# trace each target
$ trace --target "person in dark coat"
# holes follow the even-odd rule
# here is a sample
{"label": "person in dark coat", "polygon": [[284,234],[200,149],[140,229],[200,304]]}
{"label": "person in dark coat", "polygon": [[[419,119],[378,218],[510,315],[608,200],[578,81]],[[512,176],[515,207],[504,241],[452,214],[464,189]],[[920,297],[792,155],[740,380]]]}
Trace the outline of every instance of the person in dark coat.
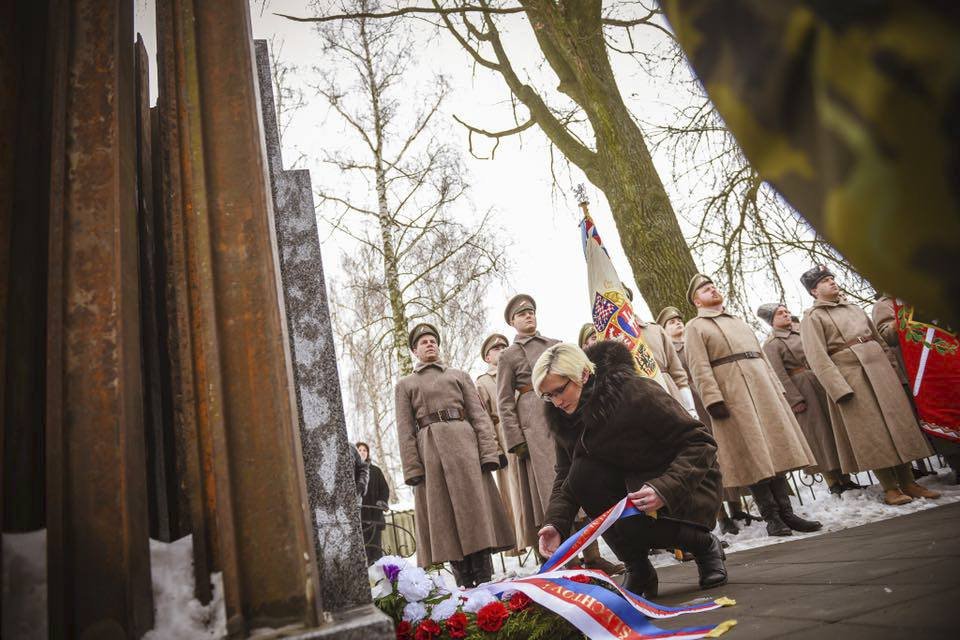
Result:
{"label": "person in dark coat", "polygon": [[364,462],[368,463],[369,477],[366,491],[363,496],[361,510],[361,523],[368,565],[372,564],[383,555],[382,544],[382,534],[385,527],[385,513],[388,509],[388,503],[390,490],[382,470],[370,460],[369,446],[363,442],[357,442],[356,448]]}
{"label": "person in dark coat", "polygon": [[639,376],[628,348],[616,341],[602,341],[583,351],[574,345],[563,343],[548,348],[535,363],[532,376],[534,389],[545,402],[545,420],[556,442],[556,475],[544,525],[538,533],[540,552],[549,557],[570,531],[579,506],[594,519],[625,496],[645,515],[623,518],[602,535],[627,568],[624,587],[635,593],[653,597],[657,591],[657,574],[647,558],[649,548],[679,548],[695,554],[702,589],[726,584],[727,574],[719,541],[711,533],[721,501],[722,485],[715,441],[702,423],[689,415],[655,380]]}
{"label": "person in dark coat", "polygon": [[369,479],[369,473],[368,464],[361,456],[355,448],[351,448],[354,464],[354,477],[356,486],[358,502],[362,502],[362,498],[366,491]]}

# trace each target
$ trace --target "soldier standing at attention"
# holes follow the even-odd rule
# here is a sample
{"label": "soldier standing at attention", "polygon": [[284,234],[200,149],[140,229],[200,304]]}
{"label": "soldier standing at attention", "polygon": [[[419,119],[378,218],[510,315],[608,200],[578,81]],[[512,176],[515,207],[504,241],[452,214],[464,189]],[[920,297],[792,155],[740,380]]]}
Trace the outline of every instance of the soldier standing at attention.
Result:
{"label": "soldier standing at attention", "polygon": [[477,378],[476,382],[482,406],[489,416],[494,427],[501,464],[501,468],[494,474],[505,509],[513,526],[518,548],[529,546],[534,540],[524,544],[518,509],[515,505],[519,505],[519,493],[516,456],[507,452],[497,407],[497,368],[500,356],[509,343],[505,336],[495,333],[486,338],[481,347],[481,357],[488,366],[488,370]]}
{"label": "soldier standing at attention", "polygon": [[843,300],[833,274],[825,266],[816,266],[800,276],[803,286],[815,299],[814,305],[805,311],[801,323],[801,336],[806,358],[830,399],[829,409],[837,444],[842,472],[849,473],[872,469],[883,487],[885,503],[892,505],[907,504],[914,498],[937,498],[940,494],[915,483],[911,469],[910,461],[932,455],[931,450],[920,429],[900,379],[889,358],[884,341],[862,308]]}
{"label": "soldier standing at attention", "polygon": [[[664,328],[664,332],[671,341],[689,381],[697,418],[703,423],[712,434],[712,425],[710,416],[703,404],[695,388],[686,360],[683,335],[685,326],[680,311],[675,307],[669,306],[662,309],[656,318],[657,324]],[[744,520],[748,525],[751,521],[750,515],[743,510],[740,496],[746,494],[745,489],[730,487],[725,487],[723,491],[723,499],[730,514],[721,506],[718,516],[721,532],[737,536],[741,531],[734,520]]]}
{"label": "soldier standing at attention", "polygon": [[533,390],[531,379],[532,366],[546,348],[560,341],[541,336],[537,330],[536,303],[530,295],[518,294],[507,303],[504,315],[505,321],[517,331],[512,344],[502,352],[498,365],[498,409],[507,449],[518,457],[521,520],[524,531],[524,542],[538,540],[538,532],[544,521],[544,516],[552,491],[555,474],[555,445],[547,427],[542,401]]}
{"label": "soldier standing at attention", "polygon": [[753,330],[747,323],[724,310],[724,299],[710,278],[698,273],[691,281],[687,293],[699,314],[687,324],[684,334],[687,362],[697,389],[710,415],[725,487],[748,486],[772,536],[791,535],[791,530],[814,531],[822,528],[819,522],[806,520],[794,513],[785,476],[787,472],[815,465],[816,461],[785,398],[783,388],[763,354]]}
{"label": "soldier standing at attention", "polygon": [[829,414],[829,403],[826,393],[807,363],[799,331],[794,328],[790,313],[784,304],[768,303],[758,308],[756,315],[772,326],[772,332],[764,342],[763,349],[770,363],[786,391],[786,398],[793,411],[818,464],[807,471],[811,473],[820,472],[832,493],[839,495],[845,490],[862,488],[845,474],[841,475],[839,456]]}
{"label": "soldier standing at attention", "polygon": [[447,366],[441,361],[439,332],[432,324],[420,323],[409,333],[409,347],[418,361],[412,373],[402,378],[396,385],[396,415],[399,447],[405,483],[414,487],[417,551],[418,564],[422,567],[450,561],[458,584],[469,588],[490,580],[493,572],[490,553],[514,548],[515,538],[492,475],[500,466],[492,423],[481,405],[476,387],[467,373]]}

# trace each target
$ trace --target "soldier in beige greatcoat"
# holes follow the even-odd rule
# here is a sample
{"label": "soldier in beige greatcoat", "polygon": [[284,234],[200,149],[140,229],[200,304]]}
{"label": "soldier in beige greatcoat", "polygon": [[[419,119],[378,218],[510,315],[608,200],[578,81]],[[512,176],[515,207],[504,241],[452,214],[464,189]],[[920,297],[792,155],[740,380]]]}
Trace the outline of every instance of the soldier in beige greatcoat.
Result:
{"label": "soldier in beige greatcoat", "polygon": [[519,293],[510,300],[505,309],[505,319],[517,332],[512,344],[502,352],[498,365],[498,409],[507,449],[518,457],[520,489],[520,510],[524,533],[522,544],[536,546],[538,539],[537,533],[543,524],[555,477],[555,445],[546,423],[542,401],[533,391],[531,375],[533,365],[546,348],[560,341],[542,336],[537,332],[536,304],[531,296]]}
{"label": "soldier in beige greatcoat", "polygon": [[[656,319],[656,323],[663,328],[665,335],[669,338],[690,383],[696,417],[702,422],[712,434],[712,424],[711,419],[698,394],[689,371],[684,348],[683,334],[685,326],[680,311],[676,307],[668,306],[661,310]],[[751,515],[743,510],[741,495],[749,495],[748,490],[738,487],[723,487],[723,497],[727,510],[722,507],[718,514],[718,522],[723,533],[734,535],[740,534],[740,529],[734,520],[744,520],[748,525],[751,521]]]}
{"label": "soldier in beige greatcoat", "polygon": [[687,362],[696,387],[712,419],[713,432],[718,445],[718,453],[724,486],[749,486],[770,535],[791,535],[791,530],[814,531],[821,527],[820,523],[803,519],[793,512],[784,473],[814,465],[816,461],[786,400],[783,387],[771,368],[751,327],[725,311],[723,297],[707,276],[698,273],[688,286],[688,297],[698,309],[698,316],[688,322],[684,333]]}
{"label": "soldier in beige greatcoat", "polygon": [[845,474],[841,474],[839,456],[829,414],[829,403],[826,393],[807,363],[799,331],[795,329],[790,312],[785,305],[777,303],[766,303],[757,310],[757,316],[772,326],[772,331],[763,344],[763,349],[773,369],[784,387],[787,401],[793,411],[817,462],[816,467],[807,470],[812,473],[820,471],[832,494],[840,495],[844,490],[862,488]]}
{"label": "soldier in beige greatcoat", "polygon": [[418,564],[423,567],[450,560],[459,585],[470,587],[489,580],[492,574],[491,552],[514,548],[515,537],[492,475],[500,466],[493,426],[482,406],[474,383],[467,373],[446,366],[439,357],[439,333],[431,324],[420,323],[409,334],[409,345],[418,362],[413,371],[396,384],[396,413],[398,440],[405,482],[414,488]]}
{"label": "soldier in beige greatcoat", "polygon": [[481,357],[488,366],[488,370],[477,378],[476,383],[482,405],[492,421],[497,439],[498,451],[501,461],[501,468],[494,474],[503,503],[513,527],[518,546],[522,549],[523,530],[520,520],[520,510],[513,505],[519,505],[519,483],[517,459],[515,455],[507,452],[497,406],[497,367],[500,356],[509,343],[508,339],[502,334],[492,334],[485,339],[481,346]]}
{"label": "soldier in beige greatcoat", "polygon": [[912,460],[929,456],[932,452],[920,429],[898,375],[890,361],[882,338],[864,311],[856,305],[844,301],[832,273],[824,267],[814,267],[800,277],[804,286],[816,299],[813,306],[805,311],[801,323],[801,336],[807,360],[830,398],[830,413],[842,470],[849,473],[872,469],[883,487],[885,503],[893,505],[905,504],[918,497],[934,498],[940,495],[914,482],[910,466]]}

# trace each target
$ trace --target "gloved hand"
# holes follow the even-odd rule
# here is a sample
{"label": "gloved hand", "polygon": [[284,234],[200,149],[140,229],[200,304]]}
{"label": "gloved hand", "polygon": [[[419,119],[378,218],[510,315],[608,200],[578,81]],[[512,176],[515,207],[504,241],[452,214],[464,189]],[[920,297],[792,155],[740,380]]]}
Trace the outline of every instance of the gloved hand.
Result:
{"label": "gloved hand", "polygon": [[500,468],[498,463],[490,462],[485,462],[487,463],[482,463],[481,468],[483,472],[492,472],[497,470]]}
{"label": "gloved hand", "polygon": [[499,461],[500,469],[506,468],[508,465],[508,460],[506,455],[504,454],[500,454],[499,457]]}
{"label": "gloved hand", "polygon": [[523,442],[512,449],[511,452],[515,454],[520,460],[524,460],[528,459],[530,455],[528,446],[526,442]]}
{"label": "gloved hand", "polygon": [[416,476],[406,480],[406,484],[412,486],[416,486],[422,483],[424,479],[424,475],[419,475],[421,476]]}
{"label": "gloved hand", "polygon": [[728,408],[724,401],[720,401],[712,404],[707,407],[707,410],[711,417],[715,419],[725,419],[730,417],[730,413]]}

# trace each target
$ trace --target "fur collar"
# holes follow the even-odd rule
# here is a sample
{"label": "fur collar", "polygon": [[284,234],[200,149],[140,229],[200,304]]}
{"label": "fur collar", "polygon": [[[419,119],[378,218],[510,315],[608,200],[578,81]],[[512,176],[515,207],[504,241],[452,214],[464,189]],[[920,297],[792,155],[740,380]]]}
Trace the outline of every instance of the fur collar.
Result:
{"label": "fur collar", "polygon": [[596,343],[585,350],[586,355],[596,366],[596,371],[588,380],[584,386],[578,408],[569,415],[558,409],[551,403],[545,405],[547,423],[555,438],[567,449],[572,449],[584,428],[592,428],[609,420],[616,412],[621,404],[627,383],[638,376],[632,354],[621,342],[613,340],[605,340]]}

